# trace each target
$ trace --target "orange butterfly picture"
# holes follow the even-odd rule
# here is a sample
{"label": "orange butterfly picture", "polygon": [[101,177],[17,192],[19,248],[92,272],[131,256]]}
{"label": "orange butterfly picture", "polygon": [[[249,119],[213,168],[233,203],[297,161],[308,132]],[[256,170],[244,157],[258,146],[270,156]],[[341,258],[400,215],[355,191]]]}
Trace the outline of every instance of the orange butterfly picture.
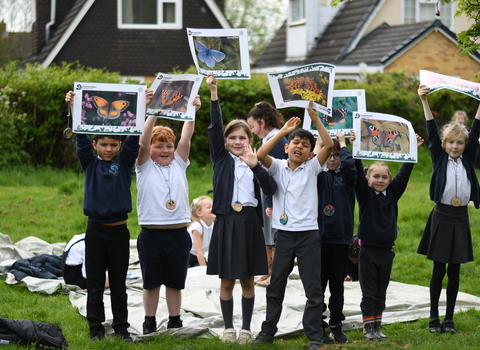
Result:
{"label": "orange butterfly picture", "polygon": [[131,102],[124,100],[117,100],[110,102],[102,97],[96,96],[92,96],[92,98],[94,105],[97,109],[97,113],[101,118],[106,119],[117,119],[123,111],[127,109]]}
{"label": "orange butterfly picture", "polygon": [[184,95],[177,91],[167,90],[162,90],[161,95],[161,104],[164,106],[170,106],[180,100],[184,97]]}

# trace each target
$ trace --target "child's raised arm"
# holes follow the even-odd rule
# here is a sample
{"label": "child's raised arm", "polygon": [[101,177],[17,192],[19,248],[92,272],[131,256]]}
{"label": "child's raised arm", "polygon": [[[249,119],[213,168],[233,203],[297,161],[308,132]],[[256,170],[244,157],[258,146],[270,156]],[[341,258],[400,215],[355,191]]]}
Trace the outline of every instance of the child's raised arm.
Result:
{"label": "child's raised arm", "polygon": [[332,139],[325,128],[323,124],[320,120],[318,116],[318,112],[312,108],[314,102],[310,101],[309,108],[308,106],[307,110],[312,121],[319,133],[319,136],[323,142],[323,146],[317,154],[317,158],[320,164],[324,164],[328,159],[334,144]]}
{"label": "child's raised arm", "polygon": [[[193,135],[195,127],[195,121],[186,121],[183,126],[180,139],[177,148],[177,152],[180,157],[186,162],[188,161],[190,151],[191,143],[191,139]],[[201,105],[200,97],[198,94],[192,103],[195,107],[197,112]]]}
{"label": "child's raised arm", "polygon": [[[136,161],[136,165],[138,166],[142,165],[147,161],[150,156],[150,147],[152,131],[158,118],[156,117],[149,116],[146,120],[144,126],[144,131],[139,140],[140,147],[138,156]],[[149,89],[145,89],[146,97],[146,107],[150,104],[153,98],[153,90]]]}
{"label": "child's raised arm", "polygon": [[425,85],[420,85],[418,90],[418,94],[421,100],[424,112],[425,119],[428,121],[429,120],[433,120],[434,118],[428,103],[427,96],[430,90],[430,88]]}
{"label": "child's raised arm", "polygon": [[217,81],[213,74],[214,73],[209,73],[206,80],[207,84],[208,85],[211,92],[211,100],[214,101],[218,100],[217,85]]}
{"label": "child's raised arm", "polygon": [[263,145],[260,148],[257,152],[257,156],[260,161],[265,167],[269,168],[272,162],[272,158],[268,154],[279,141],[293,131],[300,125],[301,121],[300,117],[293,117],[287,121],[279,132],[278,132]]}

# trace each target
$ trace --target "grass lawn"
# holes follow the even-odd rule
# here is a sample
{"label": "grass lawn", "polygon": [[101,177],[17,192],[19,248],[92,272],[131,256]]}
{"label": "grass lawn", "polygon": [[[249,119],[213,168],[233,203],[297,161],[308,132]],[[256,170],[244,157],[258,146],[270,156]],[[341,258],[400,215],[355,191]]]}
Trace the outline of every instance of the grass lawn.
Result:
{"label": "grass lawn", "polygon": [[[66,242],[74,235],[85,231],[87,221],[82,212],[83,190],[83,174],[64,170],[18,168],[11,170],[0,170],[0,232],[9,236],[15,242],[32,235],[51,243]],[[238,349],[246,347],[235,344],[224,344],[217,338],[180,339],[160,336],[149,342],[129,344],[112,338],[96,342],[89,341],[87,321],[71,306],[67,295],[44,295],[29,292],[25,286],[0,283],[0,318],[25,318],[40,322],[50,322],[60,327],[72,349]],[[396,255],[392,273],[392,280],[401,282],[428,286],[433,263],[415,252],[426,221],[433,204],[429,199],[428,188],[431,175],[430,162],[426,147],[420,149],[420,162],[415,166],[408,188],[399,203],[399,234],[395,248]],[[430,334],[427,329],[428,319],[423,319],[412,322],[386,325],[383,330],[389,337],[386,341],[374,343],[364,340],[360,330],[347,331],[349,343],[328,345],[321,349],[480,349],[480,311],[470,310],[454,315],[458,335]],[[479,280],[480,252],[480,214],[471,206],[469,210],[473,238],[475,261],[462,265],[460,291],[480,296]],[[211,191],[211,166],[203,167],[193,164],[188,169],[190,200]],[[308,339],[304,336],[276,340],[274,344],[261,345],[257,349],[307,349]],[[135,208],[128,222],[132,238],[137,238],[139,231]],[[392,171],[395,175],[400,164],[389,162]],[[136,199],[136,187],[133,181],[132,190],[134,204]],[[26,347],[10,344],[9,349],[26,349]]]}

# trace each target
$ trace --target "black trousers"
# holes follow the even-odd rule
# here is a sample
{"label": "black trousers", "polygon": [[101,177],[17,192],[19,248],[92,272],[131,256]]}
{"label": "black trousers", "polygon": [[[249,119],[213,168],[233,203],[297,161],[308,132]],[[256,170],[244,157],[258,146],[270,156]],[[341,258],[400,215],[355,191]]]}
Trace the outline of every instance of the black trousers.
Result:
{"label": "black trousers", "polygon": [[297,257],[298,268],[301,280],[305,291],[306,303],[302,322],[305,333],[307,337],[310,341],[317,340],[321,341],[323,333],[321,316],[323,308],[323,294],[321,286],[320,274],[321,266],[321,238],[318,230],[304,231],[298,232],[278,230],[276,234],[276,245],[275,256],[273,261],[271,281],[267,289],[266,319],[262,324],[262,331],[268,334],[274,335],[278,330],[277,325],[281,315],[288,277],[294,266],[294,261]]}
{"label": "black trousers", "polygon": [[363,317],[381,316],[386,306],[386,294],[390,279],[393,261],[395,254],[392,247],[380,248],[365,246],[361,245],[359,255],[359,280],[362,292],[362,300],[360,305]]}
{"label": "black trousers", "polygon": [[[348,263],[348,245],[336,244],[322,244],[321,263],[321,273],[322,289],[324,292],[328,284],[330,292],[330,296],[328,302],[328,308],[330,312],[329,326],[341,326],[345,317],[343,313],[344,299],[344,280]],[[327,308],[327,302],[324,305],[324,312]]]}
{"label": "black trousers", "polygon": [[89,222],[87,228],[85,240],[85,258],[87,278],[87,319],[92,333],[103,329],[102,321],[105,322],[105,313],[103,299],[106,278],[105,273],[107,269],[109,278],[113,319],[112,327],[116,330],[125,330],[129,327],[128,318],[126,284],[126,277],[129,261],[129,245],[130,235],[126,224],[115,226],[108,226],[96,223]]}

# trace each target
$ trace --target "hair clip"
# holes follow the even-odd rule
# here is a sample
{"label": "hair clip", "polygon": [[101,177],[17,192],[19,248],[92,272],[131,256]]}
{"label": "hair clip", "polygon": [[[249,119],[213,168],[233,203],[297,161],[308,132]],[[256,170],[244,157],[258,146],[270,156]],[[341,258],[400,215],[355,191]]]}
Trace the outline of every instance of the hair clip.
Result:
{"label": "hair clip", "polygon": [[196,205],[198,203],[199,199],[200,198],[196,198],[193,200],[193,204]]}
{"label": "hair clip", "polygon": [[258,107],[261,106],[261,102],[259,102],[254,105],[254,106]]}

